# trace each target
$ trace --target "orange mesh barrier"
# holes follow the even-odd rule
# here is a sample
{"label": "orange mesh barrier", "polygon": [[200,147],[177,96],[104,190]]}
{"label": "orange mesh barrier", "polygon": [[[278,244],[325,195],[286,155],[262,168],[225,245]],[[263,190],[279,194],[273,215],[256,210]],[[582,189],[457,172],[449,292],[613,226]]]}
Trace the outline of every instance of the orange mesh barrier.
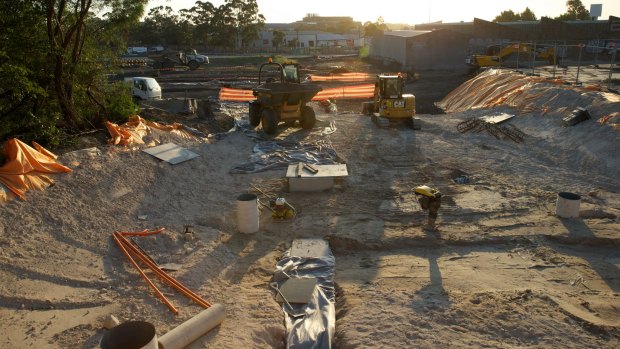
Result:
{"label": "orange mesh barrier", "polygon": [[255,97],[252,90],[236,89],[223,87],[220,89],[219,98],[220,100],[233,101],[244,102],[251,101],[255,99]]}
{"label": "orange mesh barrier", "polygon": [[319,92],[313,99],[314,100],[336,99],[342,98],[343,99],[361,99],[373,97],[374,93],[374,84],[365,84],[363,85],[347,86],[325,89]]}
{"label": "orange mesh barrier", "polygon": [[333,74],[328,76],[314,75],[309,75],[309,80],[316,82],[350,82],[371,81],[375,79],[375,75],[370,74],[366,73],[343,73],[341,74]]}
{"label": "orange mesh barrier", "polygon": [[[37,150],[14,138],[8,141],[5,145],[5,153],[7,160],[5,164],[0,168],[0,182],[15,196],[25,199],[25,192],[30,189],[43,190],[54,182],[47,174],[71,172],[71,169],[60,164],[55,161],[57,156],[35,143]],[[11,196],[1,195],[0,202],[6,201],[12,198]]]}
{"label": "orange mesh barrier", "polygon": [[[325,89],[318,93],[313,99],[316,101],[328,99],[336,99],[340,98],[353,99],[360,99],[373,97],[374,91],[374,84],[365,84],[361,85],[346,86],[326,89]],[[243,102],[251,101],[255,99],[251,90],[225,88],[221,88],[219,96],[220,100]]]}

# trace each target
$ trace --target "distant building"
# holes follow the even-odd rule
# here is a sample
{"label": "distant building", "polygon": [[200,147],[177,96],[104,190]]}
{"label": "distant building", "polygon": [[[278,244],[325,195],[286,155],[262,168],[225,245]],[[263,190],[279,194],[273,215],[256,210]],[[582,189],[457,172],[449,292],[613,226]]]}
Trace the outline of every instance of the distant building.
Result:
{"label": "distant building", "polygon": [[560,21],[544,17],[538,21],[528,21],[497,23],[476,19],[472,22],[446,23],[431,23],[416,25],[414,30],[386,31],[382,36],[372,39],[370,57],[399,64],[404,68],[412,70],[465,68],[464,61],[468,54],[485,52],[488,46],[513,42],[535,43],[542,46],[557,45],[558,57],[577,57],[582,46],[585,60],[599,53],[610,54],[620,45],[620,18],[611,16],[609,20],[600,20]]}
{"label": "distant building", "polygon": [[[358,38],[351,34],[347,35],[328,33],[317,31],[299,31],[291,30],[285,31],[281,30],[285,35],[284,42],[280,47],[304,48],[327,47],[354,48]],[[256,48],[271,48],[275,47],[273,30],[264,30],[259,33],[259,38],[249,44],[249,47]]]}
{"label": "distant building", "polygon": [[433,69],[441,69],[464,68],[464,58],[468,55],[469,46],[468,41],[471,36],[445,29],[433,31],[410,30],[390,31],[386,32],[381,36],[373,39],[370,52],[371,58],[382,60],[386,63],[398,63],[405,69],[411,71]]}

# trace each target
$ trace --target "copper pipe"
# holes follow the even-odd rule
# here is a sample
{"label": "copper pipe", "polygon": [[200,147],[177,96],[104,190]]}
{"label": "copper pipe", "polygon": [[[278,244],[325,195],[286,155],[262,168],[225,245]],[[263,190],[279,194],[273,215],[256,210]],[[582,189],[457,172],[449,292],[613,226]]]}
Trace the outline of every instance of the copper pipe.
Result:
{"label": "copper pipe", "polygon": [[156,294],[166,305],[175,315],[179,312],[160,291],[157,287],[146,275],[134,260],[129,253],[125,248],[122,241],[120,241],[118,237],[113,234],[113,238],[121,250],[127,257],[131,263],[138,271],[143,278]]}
{"label": "copper pipe", "polygon": [[133,245],[119,232],[115,232],[117,237],[132,253],[152,270],[161,278],[165,281],[170,285],[198,304],[206,308],[210,307],[212,305],[203,299],[192,291],[183,285],[156,265],[156,264],[151,261],[148,256],[147,256],[141,252]]}

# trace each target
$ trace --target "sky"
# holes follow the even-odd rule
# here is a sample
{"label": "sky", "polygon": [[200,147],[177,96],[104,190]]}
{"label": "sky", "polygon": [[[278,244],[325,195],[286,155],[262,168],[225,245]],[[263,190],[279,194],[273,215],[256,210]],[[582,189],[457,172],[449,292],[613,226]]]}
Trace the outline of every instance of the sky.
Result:
{"label": "sky", "polygon": [[[437,21],[450,22],[469,22],[476,18],[487,20],[492,20],[503,11],[510,10],[521,12],[528,6],[538,18],[544,16],[552,18],[566,12],[566,0],[502,0],[498,1],[478,0],[326,0],[257,0],[260,12],[265,16],[267,23],[290,23],[300,20],[309,13],[313,13],[323,16],[350,16],[356,21],[364,22],[368,21],[375,22],[380,15],[386,23],[394,23],[418,24]],[[591,4],[602,4],[602,16],[598,19],[607,19],[611,14],[620,18],[620,0],[603,0],[593,1],[581,0],[588,11]],[[175,10],[188,9],[195,5],[196,0],[150,0],[148,8],[162,5],[171,7]],[[221,5],[225,0],[209,0],[216,6]]]}

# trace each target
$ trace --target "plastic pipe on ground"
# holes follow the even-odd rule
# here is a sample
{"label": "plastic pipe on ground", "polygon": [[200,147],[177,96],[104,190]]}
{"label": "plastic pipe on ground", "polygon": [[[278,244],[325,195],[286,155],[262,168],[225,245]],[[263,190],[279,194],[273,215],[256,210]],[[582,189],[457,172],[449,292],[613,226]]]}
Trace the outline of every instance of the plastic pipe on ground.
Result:
{"label": "plastic pipe on ground", "polygon": [[165,230],[163,227],[152,231],[148,231],[148,229],[144,229],[143,231],[135,232],[117,232],[121,235],[126,236],[147,236],[157,234]]}
{"label": "plastic pipe on ground", "polygon": [[130,251],[134,253],[134,255],[144,263],[159,276],[163,280],[176,289],[198,304],[206,308],[212,306],[206,301],[183,285],[156,265],[148,256],[144,254],[122,236],[119,236],[121,240]]}
{"label": "plastic pipe on ground", "polygon": [[159,290],[141,269],[131,256],[124,246],[122,241],[113,233],[113,238],[121,250],[127,257],[131,263],[138,271],[143,278],[156,294],[166,305],[174,314],[178,314],[178,311],[168,300]]}
{"label": "plastic pipe on ground", "polygon": [[170,331],[158,339],[159,345],[159,349],[183,349],[221,323],[225,317],[225,307],[221,304],[215,304],[211,307],[201,312]]}
{"label": "plastic pipe on ground", "polygon": [[259,231],[259,218],[257,196],[253,194],[242,194],[237,197],[236,213],[237,221],[237,227],[240,233],[251,234]]}
{"label": "plastic pipe on ground", "polygon": [[161,278],[170,285],[198,304],[206,308],[212,306],[206,301],[183,285],[175,279],[166,273],[162,270],[145,255],[143,254],[134,246],[123,236],[119,233],[115,233],[115,235],[124,245],[127,248],[139,259],[155,272],[155,274]]}
{"label": "plastic pipe on ground", "polygon": [[568,192],[560,192],[557,197],[556,206],[556,215],[563,218],[568,218],[579,217],[580,201],[581,197],[577,194]]}

